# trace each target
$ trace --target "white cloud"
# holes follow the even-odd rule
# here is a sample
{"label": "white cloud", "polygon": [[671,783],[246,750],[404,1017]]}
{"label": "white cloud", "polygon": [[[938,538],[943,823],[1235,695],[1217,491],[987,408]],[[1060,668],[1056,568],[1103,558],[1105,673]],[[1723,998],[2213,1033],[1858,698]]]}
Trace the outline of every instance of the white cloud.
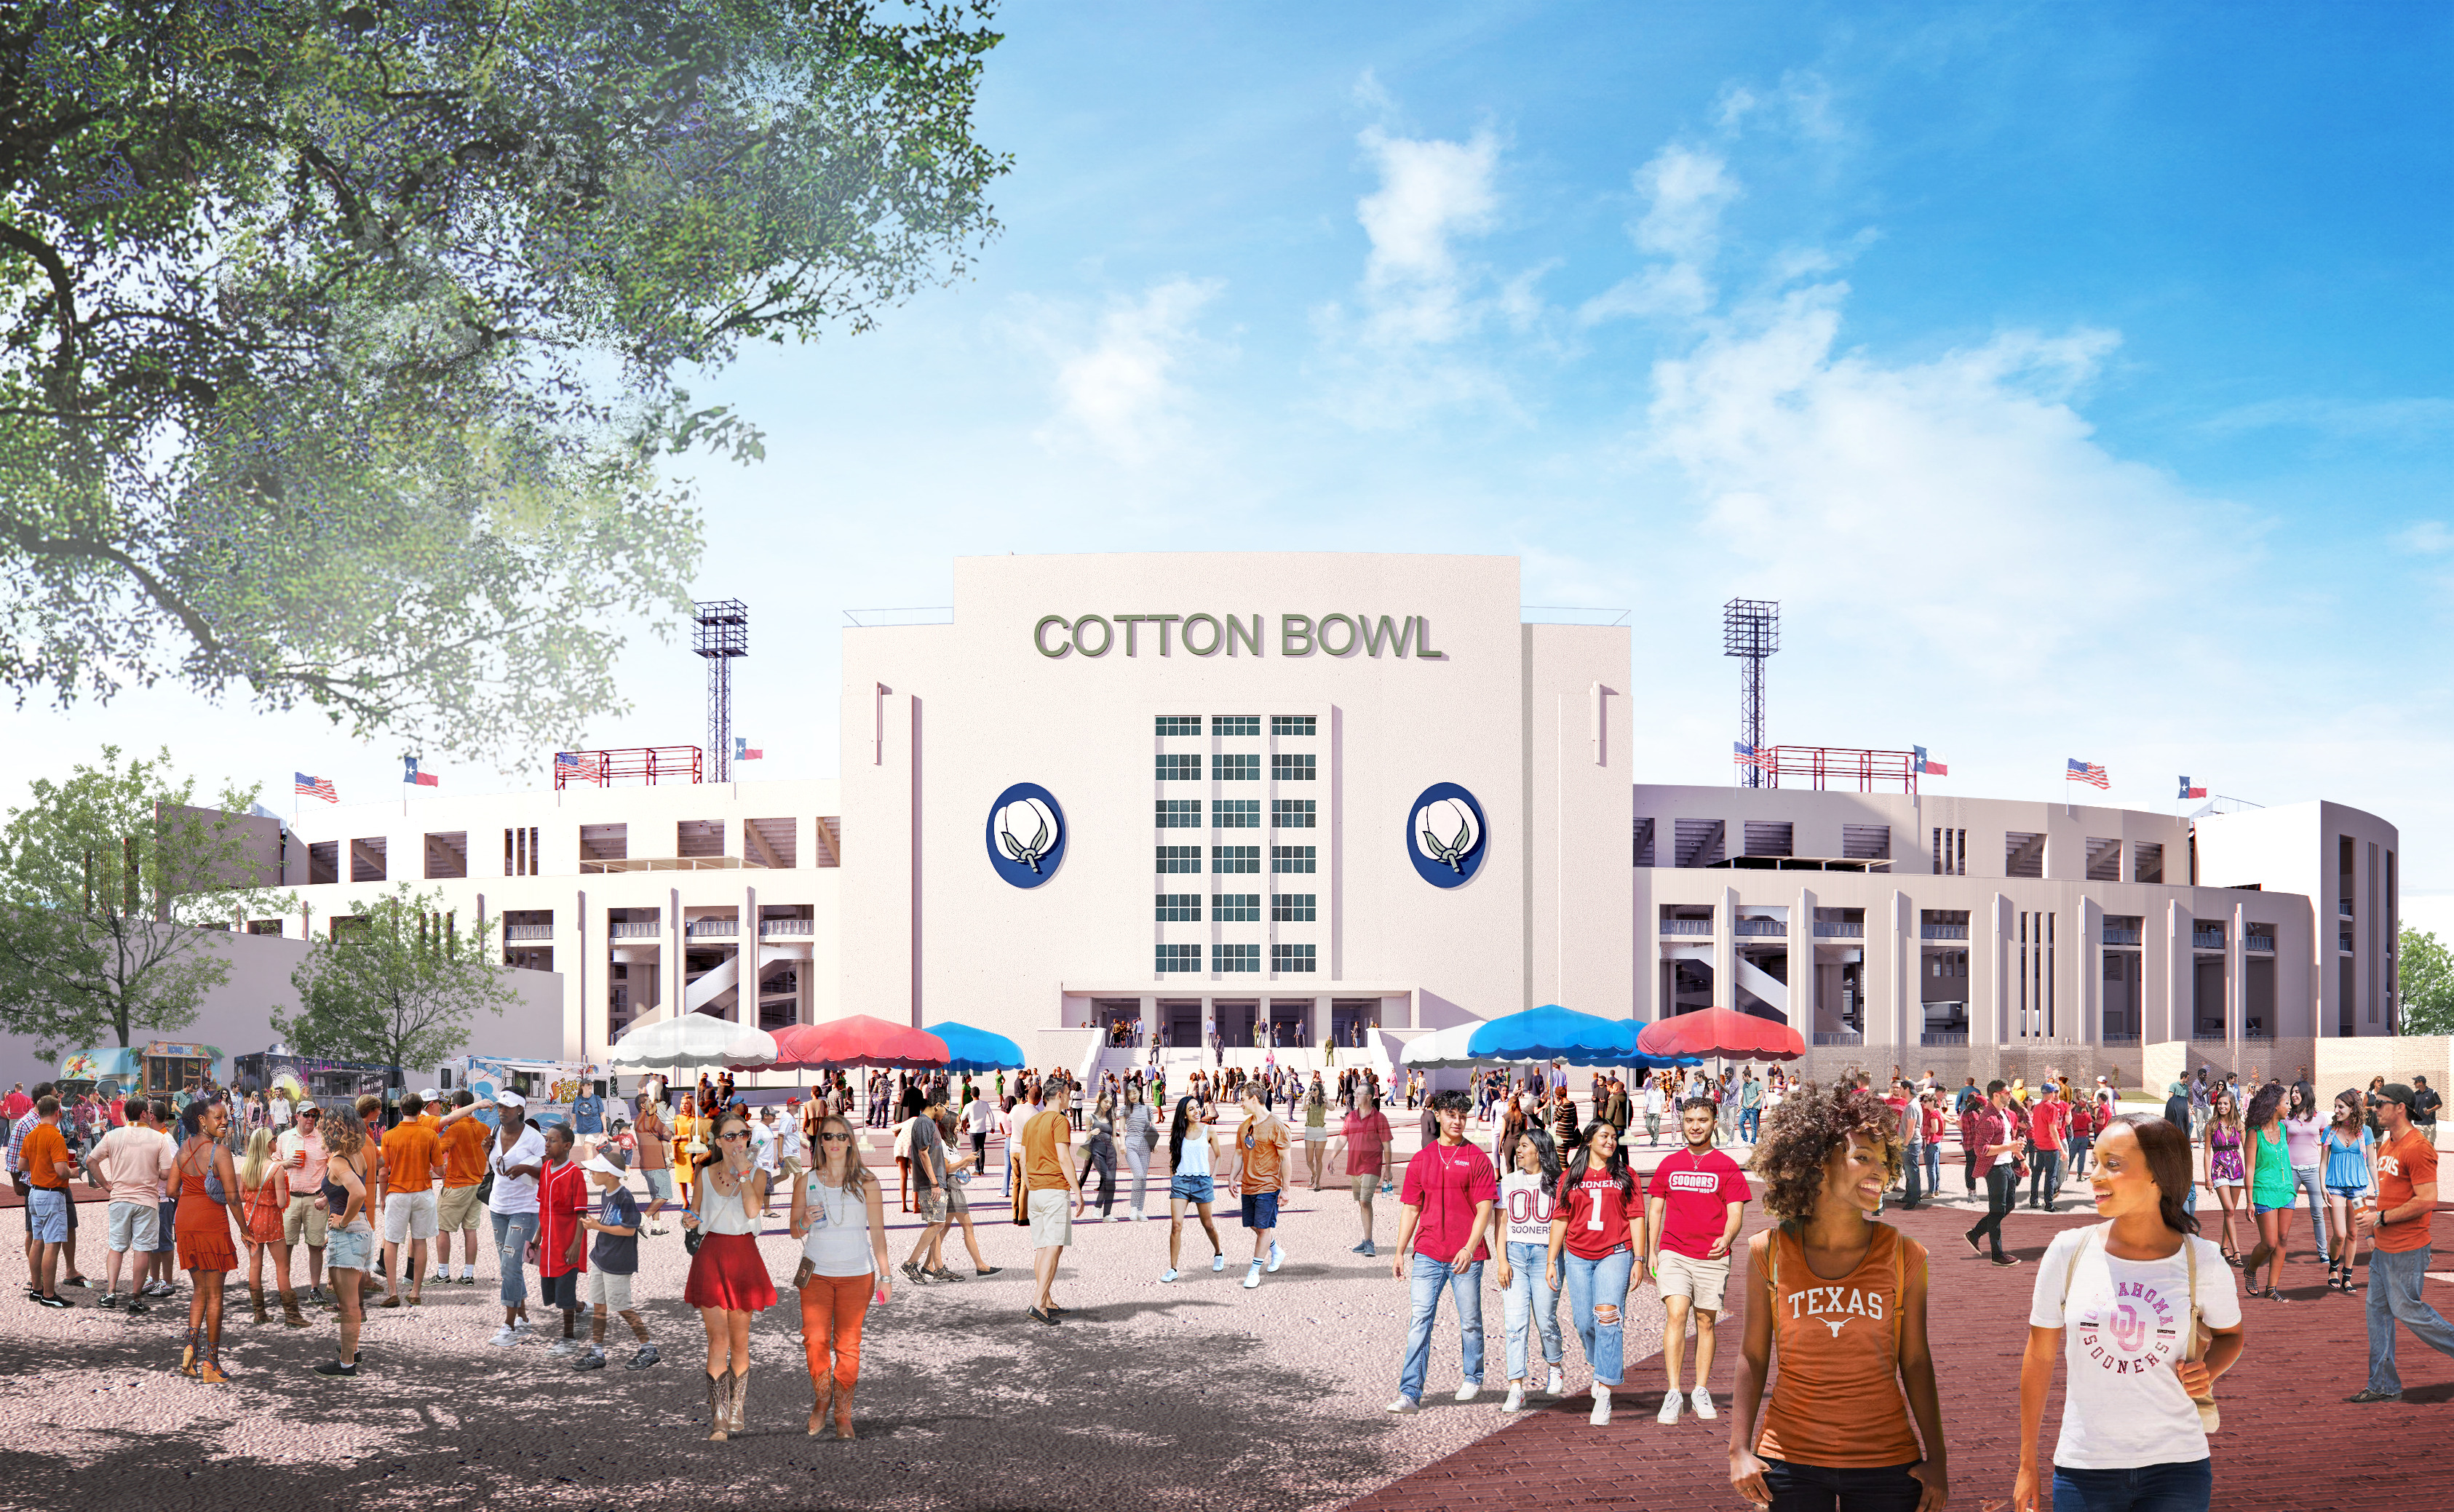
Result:
{"label": "white cloud", "polygon": [[1376,126],[1365,130],[1358,138],[1380,173],[1380,188],[1359,200],[1357,213],[1370,242],[1363,283],[1369,338],[1381,346],[1450,342],[1464,333],[1476,317],[1464,299],[1471,275],[1460,267],[1453,244],[1458,238],[1480,233],[1491,227],[1499,202],[1495,182],[1499,145],[1485,131],[1465,142],[1395,137]]}
{"label": "white cloud", "polygon": [[1721,213],[1741,192],[1720,154],[1675,143],[1663,149],[1634,175],[1635,190],[1647,200],[1646,212],[1629,232],[1638,249],[1662,258],[1583,303],[1578,311],[1579,323],[1585,326],[1615,318],[1691,320],[1703,315],[1719,298],[1709,272],[1718,254]]}
{"label": "white cloud", "polygon": [[1060,354],[1054,380],[1058,417],[1038,435],[1045,445],[1078,437],[1116,461],[1133,464],[1146,461],[1183,436],[1186,392],[1178,374],[1185,358],[1201,345],[1195,319],[1223,287],[1217,281],[1175,278],[1152,287],[1140,298],[1114,304],[1101,317],[1091,344],[1068,350],[1052,342]]}
{"label": "white cloud", "polygon": [[2454,531],[2444,521],[2425,520],[2413,523],[2398,535],[2399,542],[2412,552],[2432,555],[2454,552]]}

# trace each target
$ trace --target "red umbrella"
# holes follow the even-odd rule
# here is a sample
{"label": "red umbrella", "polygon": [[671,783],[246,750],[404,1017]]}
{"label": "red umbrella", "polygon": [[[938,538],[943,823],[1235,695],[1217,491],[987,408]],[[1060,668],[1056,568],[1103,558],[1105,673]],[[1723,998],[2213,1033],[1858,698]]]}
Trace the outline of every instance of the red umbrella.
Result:
{"label": "red umbrella", "polygon": [[936,1068],[948,1064],[952,1052],[941,1038],[911,1026],[859,1014],[816,1024],[790,1026],[774,1032],[777,1058],[774,1064],[760,1069],[778,1071],[840,1069],[863,1065],[908,1069]]}
{"label": "red umbrella", "polygon": [[1638,1048],[1645,1054],[1661,1057],[1705,1057],[1747,1060],[1787,1060],[1801,1058],[1806,1050],[1800,1032],[1781,1023],[1725,1008],[1717,1007],[1680,1015],[1646,1026],[1638,1037]]}

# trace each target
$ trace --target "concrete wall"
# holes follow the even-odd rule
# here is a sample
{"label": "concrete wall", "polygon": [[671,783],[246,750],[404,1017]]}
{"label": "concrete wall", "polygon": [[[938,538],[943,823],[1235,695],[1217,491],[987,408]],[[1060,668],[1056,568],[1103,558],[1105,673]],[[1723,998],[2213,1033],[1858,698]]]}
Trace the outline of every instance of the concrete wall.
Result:
{"label": "concrete wall", "polygon": [[[270,1022],[273,1014],[292,1015],[299,1005],[290,977],[311,949],[306,941],[276,937],[216,933],[204,936],[205,947],[228,958],[232,968],[224,985],[208,996],[193,1021],[174,1031],[135,1031],[130,1040],[136,1048],[157,1039],[214,1045],[230,1056],[264,1051],[276,1038]],[[499,1016],[480,1016],[472,1025],[470,1053],[525,1058],[560,1058],[564,984],[556,974],[507,969],[504,974],[519,999]],[[58,1071],[58,1059],[39,1060],[32,1039],[0,1033],[0,1084],[51,1079]],[[432,1067],[404,1068],[417,1076],[432,1075]],[[232,1068],[225,1058],[218,1074],[227,1080]],[[97,1042],[106,1046],[116,1042],[108,1036]]]}
{"label": "concrete wall", "polygon": [[[2382,818],[2338,803],[2315,801],[2205,817],[2195,826],[2200,880],[2221,885],[2296,893],[2311,899],[2320,927],[2309,943],[2317,1033],[2331,1038],[2345,1034],[2363,1037],[2391,1035],[2397,1001],[2400,879],[2399,831]],[[2340,868],[2341,842],[2347,837],[2354,847],[2348,894]],[[2352,983],[2348,1002],[2343,988],[2347,967]]]}

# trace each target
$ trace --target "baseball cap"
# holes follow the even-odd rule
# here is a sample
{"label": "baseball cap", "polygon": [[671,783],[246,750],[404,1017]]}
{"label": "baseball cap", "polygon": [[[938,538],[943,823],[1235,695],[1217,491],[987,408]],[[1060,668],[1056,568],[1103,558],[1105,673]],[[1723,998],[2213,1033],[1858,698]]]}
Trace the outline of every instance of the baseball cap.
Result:
{"label": "baseball cap", "polygon": [[310,1102],[297,1110],[297,1117],[302,1119],[311,1118],[319,1118],[322,1110],[319,1105]]}
{"label": "baseball cap", "polygon": [[513,1090],[505,1089],[496,1094],[494,1100],[498,1106],[513,1108],[524,1108],[526,1099],[523,1096]]}
{"label": "baseball cap", "polygon": [[602,1147],[584,1163],[583,1169],[612,1176],[620,1177],[627,1174],[628,1164],[624,1152],[611,1147]]}
{"label": "baseball cap", "polygon": [[2400,1083],[2387,1083],[2372,1095],[2377,1101],[2401,1103],[2408,1109],[2416,1095],[2410,1085]]}
{"label": "baseball cap", "polygon": [[419,1095],[423,1100],[431,1102],[439,1099],[441,1095],[438,1089],[430,1087],[421,1089]]}

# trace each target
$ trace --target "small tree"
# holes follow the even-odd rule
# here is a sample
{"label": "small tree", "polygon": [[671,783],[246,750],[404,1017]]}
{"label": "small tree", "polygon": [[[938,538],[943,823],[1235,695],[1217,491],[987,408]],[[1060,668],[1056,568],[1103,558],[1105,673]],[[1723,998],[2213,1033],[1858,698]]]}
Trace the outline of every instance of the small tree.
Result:
{"label": "small tree", "polygon": [[2400,933],[2399,972],[2402,999],[2396,1033],[2408,1036],[2454,1035],[2454,955],[2434,934],[2406,926]]}
{"label": "small tree", "polygon": [[273,1017],[273,1027],[297,1053],[406,1068],[432,1065],[458,1053],[468,1042],[472,1021],[478,1013],[498,1014],[517,999],[491,945],[491,925],[482,921],[465,929],[441,908],[442,893],[422,895],[404,883],[369,903],[352,899],[350,917],[337,917],[291,977],[301,1006],[292,1018]]}
{"label": "small tree", "polygon": [[229,979],[230,961],[206,936],[229,931],[239,915],[286,907],[265,889],[275,878],[272,859],[252,854],[245,816],[255,793],[226,789],[218,810],[192,807],[195,779],[174,780],[169,752],[121,764],[118,747],[105,747],[98,766],[75,766],[67,781],[35,780],[27,808],[11,809],[0,841],[0,1025],[34,1039],[45,1058],[109,1038],[125,1049],[134,1032],[175,1032],[192,1021],[205,997]]}

